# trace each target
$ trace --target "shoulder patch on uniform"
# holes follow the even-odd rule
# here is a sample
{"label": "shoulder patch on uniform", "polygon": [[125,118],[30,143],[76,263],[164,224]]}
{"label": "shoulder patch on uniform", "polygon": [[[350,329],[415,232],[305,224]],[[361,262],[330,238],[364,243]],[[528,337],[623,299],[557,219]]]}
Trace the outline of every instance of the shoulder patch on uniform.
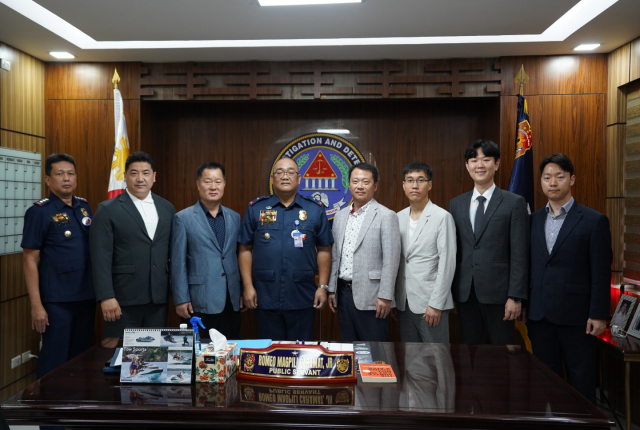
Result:
{"label": "shoulder patch on uniform", "polygon": [[84,198],[76,196],[74,196],[76,199],[84,202],[88,203],[88,200]]}
{"label": "shoulder patch on uniform", "polygon": [[43,206],[49,202],[50,200],[47,198],[45,198],[38,201],[35,201],[34,204],[39,206]]}
{"label": "shoulder patch on uniform", "polygon": [[250,207],[259,201],[267,198],[271,196],[262,196],[260,197],[259,197],[254,200],[249,202]]}

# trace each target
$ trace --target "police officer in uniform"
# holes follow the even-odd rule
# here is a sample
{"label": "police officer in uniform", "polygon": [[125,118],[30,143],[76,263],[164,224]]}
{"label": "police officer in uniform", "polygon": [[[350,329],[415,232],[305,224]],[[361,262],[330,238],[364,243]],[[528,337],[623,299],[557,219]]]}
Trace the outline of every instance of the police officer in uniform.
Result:
{"label": "police officer in uniform", "polygon": [[[300,177],[296,162],[290,158],[282,158],[273,167],[272,179],[274,190],[274,195],[259,198],[249,203],[242,221],[238,238],[239,246],[239,265],[244,288],[244,306],[256,310],[260,337],[278,340],[307,340],[313,338],[314,310],[322,308],[326,302],[331,259],[332,234],[322,204],[297,193]],[[315,282],[316,268],[319,276],[319,286]]]}
{"label": "police officer in uniform", "polygon": [[45,181],[50,190],[49,197],[36,202],[26,211],[22,242],[25,277],[31,304],[32,328],[42,334],[42,345],[37,364],[36,377],[40,378],[85,350],[92,345],[96,305],[89,256],[88,239],[92,215],[88,200],[72,195],[77,185],[75,160],[67,154],[52,154],[45,160]]}

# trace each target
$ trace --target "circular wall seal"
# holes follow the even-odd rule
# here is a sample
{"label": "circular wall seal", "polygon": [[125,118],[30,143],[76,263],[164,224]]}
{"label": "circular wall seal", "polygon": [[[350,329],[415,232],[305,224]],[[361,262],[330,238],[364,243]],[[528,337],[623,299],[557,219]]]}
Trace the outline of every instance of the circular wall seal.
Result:
{"label": "circular wall seal", "polygon": [[[284,146],[272,164],[270,174],[278,160],[285,157],[292,158],[297,164],[301,177],[298,191],[301,195],[310,197],[322,204],[330,221],[338,211],[352,202],[352,198],[349,188],[348,170],[354,165],[365,162],[364,158],[360,152],[354,145],[344,138],[336,135],[325,133],[313,133],[303,135],[294,139]],[[269,178],[269,190],[273,195],[273,184]]]}

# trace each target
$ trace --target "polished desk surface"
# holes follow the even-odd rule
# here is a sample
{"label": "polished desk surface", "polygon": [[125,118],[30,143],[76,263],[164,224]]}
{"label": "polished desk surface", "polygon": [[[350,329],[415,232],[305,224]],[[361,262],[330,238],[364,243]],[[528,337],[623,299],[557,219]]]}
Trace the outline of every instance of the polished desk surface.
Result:
{"label": "polished desk surface", "polygon": [[399,382],[392,384],[327,384],[323,386],[298,385],[286,383],[258,383],[233,376],[225,385],[202,384],[182,385],[127,385],[119,383],[119,375],[111,376],[102,373],[103,365],[113,356],[117,339],[108,339],[31,385],[2,404],[2,411],[10,425],[47,424],[92,427],[100,426],[194,428],[215,426],[225,428],[257,427],[424,428],[499,428],[510,429],[583,427],[609,429],[614,424],[606,416],[532,356],[518,347],[505,347],[438,344],[371,343],[374,360],[385,359],[394,367]]}
{"label": "polished desk surface", "polygon": [[640,339],[634,337],[630,335],[622,338],[620,337],[614,337],[611,335],[610,328],[607,328],[602,334],[598,336],[599,340],[613,347],[632,361],[640,361]]}

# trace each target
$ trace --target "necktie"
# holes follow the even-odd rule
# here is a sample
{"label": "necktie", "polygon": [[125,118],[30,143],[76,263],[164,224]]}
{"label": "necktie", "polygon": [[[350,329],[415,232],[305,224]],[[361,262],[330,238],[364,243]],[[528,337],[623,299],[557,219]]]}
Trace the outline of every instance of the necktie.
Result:
{"label": "necktie", "polygon": [[474,226],[474,235],[476,232],[480,232],[483,225],[484,220],[484,216],[485,210],[484,203],[486,200],[486,198],[480,195],[477,199],[478,203],[478,207],[476,212]]}

